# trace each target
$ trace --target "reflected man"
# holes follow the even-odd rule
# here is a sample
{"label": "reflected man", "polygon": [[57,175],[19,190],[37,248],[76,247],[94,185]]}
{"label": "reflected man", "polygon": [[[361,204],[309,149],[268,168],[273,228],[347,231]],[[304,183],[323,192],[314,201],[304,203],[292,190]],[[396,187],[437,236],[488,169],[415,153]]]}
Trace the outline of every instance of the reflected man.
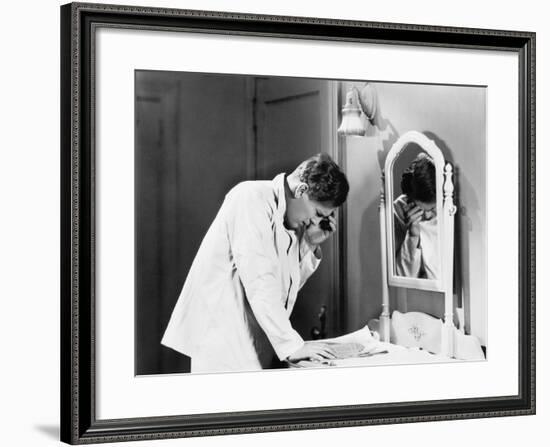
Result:
{"label": "reflected man", "polygon": [[396,275],[417,278],[435,279],[439,277],[439,241],[436,202],[436,192],[435,167],[432,159],[426,153],[420,153],[402,174],[401,185],[402,194],[393,202],[396,257]]}

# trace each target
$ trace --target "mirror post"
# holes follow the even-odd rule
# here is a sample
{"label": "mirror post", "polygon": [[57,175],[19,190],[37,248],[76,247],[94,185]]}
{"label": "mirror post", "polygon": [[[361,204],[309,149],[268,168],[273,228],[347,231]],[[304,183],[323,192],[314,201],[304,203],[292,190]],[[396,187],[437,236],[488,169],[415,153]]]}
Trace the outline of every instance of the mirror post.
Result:
{"label": "mirror post", "polygon": [[443,203],[443,258],[445,261],[442,266],[442,271],[445,288],[445,314],[443,331],[442,336],[442,354],[451,357],[455,355],[455,328],[453,320],[453,271],[454,249],[454,219],[456,211],[456,207],[453,202],[454,186],[452,180],[453,171],[451,163],[446,163],[444,168]]}
{"label": "mirror post", "polygon": [[385,342],[390,342],[390,324],[389,301],[389,297],[387,253],[386,220],[385,191],[385,175],[383,170],[382,172],[381,178],[382,186],[380,195],[379,214],[380,225],[381,257],[382,289],[382,312],[380,316],[380,330],[381,340]]}

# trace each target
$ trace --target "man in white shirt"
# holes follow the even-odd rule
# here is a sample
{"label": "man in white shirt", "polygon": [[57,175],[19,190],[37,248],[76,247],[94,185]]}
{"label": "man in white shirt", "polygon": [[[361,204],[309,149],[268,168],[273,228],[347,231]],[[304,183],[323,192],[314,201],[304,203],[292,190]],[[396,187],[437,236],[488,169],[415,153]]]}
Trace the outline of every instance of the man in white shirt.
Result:
{"label": "man in white shirt", "polygon": [[289,320],[299,290],[319,264],[322,256],[320,244],[336,231],[334,212],[347,198],[349,186],[345,175],[327,154],[319,154],[303,162],[289,175],[279,174],[271,181],[244,181],[230,190],[201,244],[192,265],[161,342],[164,345],[191,357],[191,372],[202,372],[256,370],[271,366],[274,353],[280,361],[319,360],[334,358],[334,354],[327,344],[305,342],[292,327]]}
{"label": "man in white shirt", "polygon": [[394,210],[396,257],[396,269],[399,276],[418,278],[439,279],[439,242],[438,223],[436,207],[436,179],[435,166],[431,157],[422,152],[417,156],[406,170],[402,173],[401,186],[403,194],[394,201]]}

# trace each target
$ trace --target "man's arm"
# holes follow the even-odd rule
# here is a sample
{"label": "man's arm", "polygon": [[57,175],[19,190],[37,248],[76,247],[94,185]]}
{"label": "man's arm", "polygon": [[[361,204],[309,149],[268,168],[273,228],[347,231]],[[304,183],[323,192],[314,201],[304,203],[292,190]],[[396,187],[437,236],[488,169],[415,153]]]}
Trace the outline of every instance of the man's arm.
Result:
{"label": "man's arm", "polygon": [[394,216],[395,248],[396,271],[399,276],[412,277],[418,277],[421,266],[421,260],[420,237],[411,235],[409,231],[409,226],[407,222],[406,208],[407,206],[406,202],[400,197],[394,203]]}
{"label": "man's arm", "polygon": [[299,251],[300,255],[300,261],[299,265],[300,269],[300,281],[299,288],[300,290],[308,279],[318,267],[321,261],[322,257],[322,251],[320,245],[312,246],[306,242],[303,236],[300,241]]}
{"label": "man's arm", "polygon": [[234,213],[228,223],[228,231],[231,248],[237,272],[244,288],[247,299],[258,322],[270,341],[279,359],[283,360],[304,346],[304,342],[300,335],[292,328],[287,312],[282,301],[283,292],[280,277],[280,267],[274,241],[272,228],[274,216],[269,204],[255,191],[239,191],[237,195],[233,197],[234,202],[233,207]]}
{"label": "man's arm", "polygon": [[400,276],[411,277],[415,278],[419,276],[421,265],[421,261],[420,236],[410,236],[408,231],[396,255],[396,264],[397,274]]}

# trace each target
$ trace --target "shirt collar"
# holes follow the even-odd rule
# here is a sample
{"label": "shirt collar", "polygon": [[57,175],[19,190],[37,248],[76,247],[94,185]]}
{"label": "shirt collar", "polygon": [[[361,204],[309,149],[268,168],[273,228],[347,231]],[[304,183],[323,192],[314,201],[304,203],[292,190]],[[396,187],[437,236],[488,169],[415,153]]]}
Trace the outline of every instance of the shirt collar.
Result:
{"label": "shirt collar", "polygon": [[285,173],[279,173],[272,181],[274,188],[276,198],[277,206],[276,210],[278,215],[284,220],[286,209],[285,183]]}
{"label": "shirt collar", "polygon": [[301,234],[300,230],[294,230],[286,228],[284,224],[286,209],[285,178],[287,173],[279,173],[272,181],[273,185],[277,204],[276,208],[276,212],[280,219],[287,233],[293,238],[296,236],[301,237],[302,232]]}

